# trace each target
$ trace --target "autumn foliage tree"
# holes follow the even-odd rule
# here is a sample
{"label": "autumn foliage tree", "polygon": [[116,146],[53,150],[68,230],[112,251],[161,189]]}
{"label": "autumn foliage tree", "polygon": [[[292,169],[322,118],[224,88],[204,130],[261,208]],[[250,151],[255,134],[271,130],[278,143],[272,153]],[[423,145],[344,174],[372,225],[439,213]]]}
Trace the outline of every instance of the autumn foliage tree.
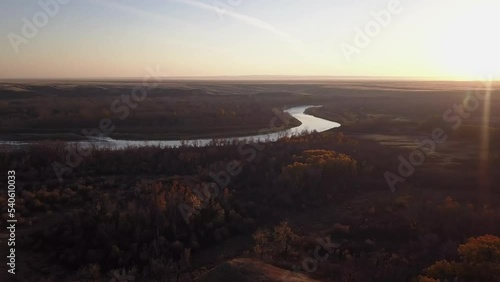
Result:
{"label": "autumn foliage tree", "polygon": [[289,226],[287,221],[282,221],[271,230],[264,228],[259,229],[253,234],[253,238],[255,242],[254,249],[255,252],[260,255],[261,259],[266,255],[270,255],[272,259],[281,255],[286,260],[291,250],[292,243],[297,239],[297,235],[293,231],[291,227]]}
{"label": "autumn foliage tree", "polygon": [[427,277],[420,277],[420,281],[429,281],[430,278],[441,279],[436,281],[443,281],[447,279],[451,281],[457,278],[460,281],[497,281],[500,276],[500,237],[488,235],[470,238],[466,243],[459,246],[458,251],[460,258],[459,262],[454,261],[450,262],[446,260],[439,261],[423,271]]}
{"label": "autumn foliage tree", "polygon": [[300,155],[294,157],[294,162],[282,168],[282,173],[279,179],[284,190],[284,194],[296,199],[292,201],[296,204],[298,199],[302,199],[309,198],[309,200],[325,199],[332,196],[336,191],[347,188],[353,185],[358,170],[357,161],[347,155],[328,150],[306,150]]}

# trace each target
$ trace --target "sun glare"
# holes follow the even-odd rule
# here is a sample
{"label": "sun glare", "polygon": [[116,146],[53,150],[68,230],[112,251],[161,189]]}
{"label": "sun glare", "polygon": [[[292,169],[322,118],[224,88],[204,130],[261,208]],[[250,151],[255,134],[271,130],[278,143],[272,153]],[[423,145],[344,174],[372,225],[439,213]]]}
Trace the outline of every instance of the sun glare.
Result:
{"label": "sun glare", "polygon": [[496,34],[495,30],[500,24],[500,17],[496,14],[500,9],[500,3],[489,1],[477,8],[472,8],[461,16],[449,21],[446,28],[439,36],[436,43],[437,59],[442,66],[447,71],[454,76],[466,79],[477,79],[477,78],[491,75],[495,77],[500,73],[500,39]]}

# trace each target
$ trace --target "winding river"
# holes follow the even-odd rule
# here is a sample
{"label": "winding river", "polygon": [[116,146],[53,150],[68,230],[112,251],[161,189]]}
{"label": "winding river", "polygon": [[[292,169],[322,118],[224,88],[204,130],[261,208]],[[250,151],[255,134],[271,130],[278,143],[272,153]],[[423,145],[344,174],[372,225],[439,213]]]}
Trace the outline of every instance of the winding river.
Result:
{"label": "winding river", "polygon": [[[291,136],[302,132],[306,130],[309,131],[323,132],[333,128],[342,126],[338,123],[312,116],[304,113],[308,108],[317,107],[322,107],[320,106],[307,106],[302,106],[294,107],[284,110],[302,123],[296,127],[274,133],[239,137],[218,138],[217,140],[226,141],[234,140],[241,141],[264,141],[273,142],[285,136]],[[214,140],[213,138],[207,139],[183,140],[142,140],[138,141],[130,140],[118,140],[107,137],[90,141],[83,141],[98,148],[123,149],[127,147],[142,147],[149,146],[172,147],[177,147],[183,144],[195,144],[199,146],[205,146]],[[26,142],[4,141],[0,141],[0,145],[7,146],[19,146],[32,144],[37,142]],[[78,143],[82,144],[82,140]],[[69,142],[73,144],[77,142]]]}

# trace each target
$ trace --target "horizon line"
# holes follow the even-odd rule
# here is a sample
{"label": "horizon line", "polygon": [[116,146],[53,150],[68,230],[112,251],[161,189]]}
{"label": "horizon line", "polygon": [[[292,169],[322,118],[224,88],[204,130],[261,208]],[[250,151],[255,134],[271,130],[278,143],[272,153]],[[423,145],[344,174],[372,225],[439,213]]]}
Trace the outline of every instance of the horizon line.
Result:
{"label": "horizon line", "polygon": [[[450,77],[429,77],[407,76],[338,76],[316,75],[210,75],[206,76],[166,76],[158,78],[161,82],[178,81],[327,81],[350,80],[391,81],[389,80],[399,81],[403,80],[418,81],[455,81],[460,82],[475,81],[477,80],[464,78]],[[124,81],[142,80],[144,77],[45,77],[23,78],[0,78],[0,83],[11,81],[117,81],[115,80]],[[494,79],[493,81],[499,81]]]}

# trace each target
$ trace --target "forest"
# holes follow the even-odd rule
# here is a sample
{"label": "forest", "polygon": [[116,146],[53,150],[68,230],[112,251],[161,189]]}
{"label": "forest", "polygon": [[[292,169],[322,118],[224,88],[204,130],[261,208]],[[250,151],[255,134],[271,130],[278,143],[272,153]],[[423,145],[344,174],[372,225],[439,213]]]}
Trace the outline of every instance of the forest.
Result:
{"label": "forest", "polygon": [[[408,145],[418,136],[430,132],[440,120],[427,117],[428,104],[447,105],[449,99],[426,100],[413,104],[414,111],[405,113],[388,105],[401,94],[387,94],[382,117],[376,107],[354,106],[367,93],[338,86],[332,95],[323,94],[324,87],[308,84],[287,86],[290,94],[238,94],[222,100],[223,90],[213,99],[208,99],[206,91],[197,100],[182,92],[179,99],[186,99],[185,107],[179,107],[180,100],[168,104],[172,90],[165,90],[165,97],[151,96],[144,109],[157,118],[161,114],[166,123],[159,123],[157,127],[178,128],[165,121],[176,112],[189,127],[189,136],[197,131],[195,124],[226,125],[226,115],[247,132],[267,126],[276,109],[308,102],[325,105],[311,110],[312,114],[344,122],[343,127],[320,133],[311,132],[285,137],[275,142],[215,141],[206,146],[184,145],[177,148],[147,147],[131,147],[121,150],[89,148],[79,165],[59,179],[54,172],[53,162],[65,163],[69,144],[56,138],[74,120],[75,136],[79,127],[94,126],[99,116],[91,108],[114,98],[91,98],[87,108],[81,97],[59,99],[32,94],[22,98],[2,98],[3,105],[21,105],[0,113],[16,122],[11,124],[2,118],[2,137],[44,135],[43,141],[16,149],[7,147],[0,151],[1,171],[16,170],[16,208],[19,227],[17,231],[18,281],[109,281],[118,277],[133,277],[133,281],[293,281],[500,281],[500,196],[498,171],[500,166],[496,115],[491,119],[490,158],[486,171],[482,171],[477,152],[478,132],[471,130],[466,134],[457,131],[410,177],[392,193],[383,177],[385,170],[397,171],[398,155],[408,155],[414,148]],[[132,127],[149,124],[147,115],[136,113],[121,126],[117,122],[117,132],[138,133]],[[79,110],[72,114],[69,104],[55,114],[56,103],[69,103],[74,98]],[[3,223],[7,218],[7,193],[1,193],[0,200]],[[475,127],[482,113],[477,112],[464,124]],[[55,129],[56,134],[38,131],[36,124]],[[460,101],[461,95],[442,92],[436,97],[455,97]],[[78,114],[89,111],[89,118],[77,121]],[[305,89],[313,93],[306,98],[296,93]],[[408,92],[409,96],[419,101],[423,94]],[[486,185],[478,185],[481,175],[487,175]],[[272,93],[278,85],[267,85],[266,93]],[[242,89],[252,92],[252,86],[238,85]],[[153,127],[146,127],[143,132],[154,132]],[[200,116],[189,118],[195,110]],[[372,135],[376,129],[383,136]],[[31,110],[21,110],[31,104]]]}

